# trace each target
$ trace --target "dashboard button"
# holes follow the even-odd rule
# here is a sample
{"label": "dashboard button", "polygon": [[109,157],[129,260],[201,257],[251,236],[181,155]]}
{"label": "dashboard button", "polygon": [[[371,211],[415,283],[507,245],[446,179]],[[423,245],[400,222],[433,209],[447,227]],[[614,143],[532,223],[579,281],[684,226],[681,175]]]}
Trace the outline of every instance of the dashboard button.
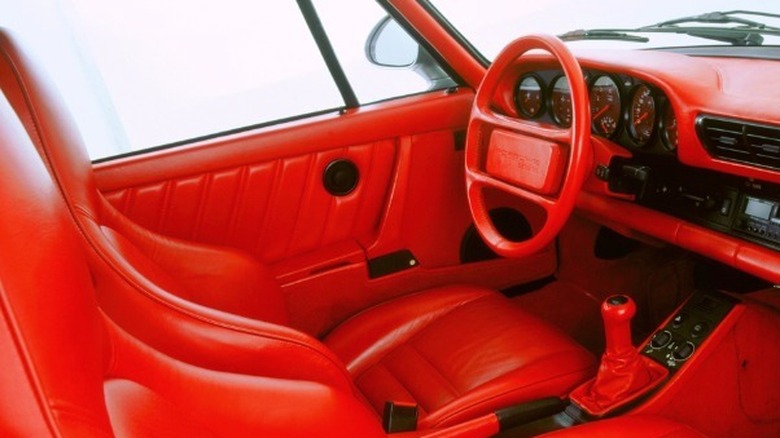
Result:
{"label": "dashboard button", "polygon": [[679,344],[673,349],[672,357],[677,361],[684,361],[691,357],[695,350],[695,345],[689,341],[685,341],[687,342]]}
{"label": "dashboard button", "polygon": [[695,339],[704,336],[709,330],[709,325],[705,322],[699,322],[692,327],[690,332],[690,336]]}
{"label": "dashboard button", "polygon": [[673,318],[672,323],[672,327],[674,328],[678,328],[684,323],[688,316],[684,313],[679,313]]}
{"label": "dashboard button", "polygon": [[651,347],[654,349],[660,349],[666,346],[672,341],[672,335],[669,331],[665,330],[660,332],[659,332],[654,335],[651,341]]}

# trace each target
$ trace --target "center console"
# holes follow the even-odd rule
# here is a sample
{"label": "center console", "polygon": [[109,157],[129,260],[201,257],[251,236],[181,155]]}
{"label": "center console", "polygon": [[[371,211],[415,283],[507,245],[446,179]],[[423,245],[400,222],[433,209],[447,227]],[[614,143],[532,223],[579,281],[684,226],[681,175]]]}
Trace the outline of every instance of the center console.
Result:
{"label": "center console", "polygon": [[711,334],[736,304],[736,300],[722,293],[697,291],[690,298],[666,325],[662,326],[645,345],[641,348],[642,354],[665,366],[671,373],[677,371],[683,364],[694,356],[698,348]]}

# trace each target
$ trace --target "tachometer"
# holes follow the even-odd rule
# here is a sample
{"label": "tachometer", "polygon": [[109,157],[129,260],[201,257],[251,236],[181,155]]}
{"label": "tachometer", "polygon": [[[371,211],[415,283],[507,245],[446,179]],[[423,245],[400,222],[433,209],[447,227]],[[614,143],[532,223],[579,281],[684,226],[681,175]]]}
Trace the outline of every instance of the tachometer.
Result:
{"label": "tachometer", "polygon": [[565,76],[558,76],[553,82],[550,100],[550,106],[553,119],[559,126],[567,128],[571,126],[572,118],[572,104],[570,88],[567,80]]}
{"label": "tachometer", "polygon": [[535,118],[540,115],[544,107],[544,91],[542,82],[537,76],[528,74],[522,77],[518,83],[515,92],[515,102],[518,112],[523,116],[529,118]]}
{"label": "tachometer", "polygon": [[649,143],[653,136],[656,123],[656,103],[651,89],[647,86],[642,84],[635,88],[631,99],[628,117],[628,130],[629,134],[635,143],[641,147],[645,146]]}
{"label": "tachometer", "polygon": [[608,137],[612,136],[617,132],[621,113],[621,101],[620,90],[617,84],[610,76],[603,75],[598,77],[592,82],[589,95],[591,106],[592,128],[595,133]]}
{"label": "tachometer", "polygon": [[677,121],[671,104],[667,103],[664,108],[661,119],[661,128],[663,145],[667,150],[672,151],[677,150],[678,140],[678,130]]}

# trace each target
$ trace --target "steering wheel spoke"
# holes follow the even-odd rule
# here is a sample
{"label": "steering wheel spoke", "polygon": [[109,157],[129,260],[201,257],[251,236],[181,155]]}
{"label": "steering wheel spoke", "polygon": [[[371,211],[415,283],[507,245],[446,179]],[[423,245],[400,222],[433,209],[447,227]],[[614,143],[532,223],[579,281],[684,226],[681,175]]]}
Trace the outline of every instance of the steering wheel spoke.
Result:
{"label": "steering wheel spoke", "polygon": [[[579,191],[592,163],[592,151],[590,147],[590,112],[587,89],[578,62],[562,42],[555,37],[544,35],[530,35],[516,40],[508,45],[491,64],[475,96],[466,144],[466,180],[469,205],[476,227],[489,247],[501,255],[512,257],[522,257],[539,251],[552,241],[566,222],[572,211]],[[513,82],[504,77],[517,71],[516,64],[521,63],[523,54],[534,49],[544,50],[552,54],[561,66],[570,84],[572,107],[572,123],[569,129],[546,126],[534,121],[519,119],[497,113],[492,100],[496,95],[500,84]],[[532,237],[521,242],[510,241],[500,234],[491,222],[485,194],[485,189],[494,189],[538,206],[546,212],[545,221]]]}
{"label": "steering wheel spoke", "polygon": [[476,116],[484,124],[492,126],[496,128],[520,133],[528,136],[546,140],[557,143],[568,145],[571,140],[571,129],[548,126],[532,121],[520,121],[507,116],[496,113],[490,110],[484,111],[476,109],[472,117]]}

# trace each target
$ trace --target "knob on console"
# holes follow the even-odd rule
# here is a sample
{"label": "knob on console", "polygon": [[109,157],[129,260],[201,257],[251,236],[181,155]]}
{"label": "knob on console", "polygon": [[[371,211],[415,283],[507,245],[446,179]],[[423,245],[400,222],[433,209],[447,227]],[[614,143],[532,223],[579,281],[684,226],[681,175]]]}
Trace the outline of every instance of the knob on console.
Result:
{"label": "knob on console", "polygon": [[570,395],[571,400],[592,415],[601,416],[620,406],[624,405],[659,384],[668,373],[665,368],[646,357],[640,355],[632,344],[630,321],[636,312],[636,305],[630,297],[623,295],[615,295],[607,298],[602,304],[601,311],[604,323],[606,340],[606,346],[596,378],[576,388]]}
{"label": "knob on console", "polygon": [[636,306],[633,300],[627,296],[623,295],[614,295],[607,298],[602,304],[601,311],[604,323],[606,340],[606,352],[614,354],[627,349],[633,349],[630,322],[636,312]]}

